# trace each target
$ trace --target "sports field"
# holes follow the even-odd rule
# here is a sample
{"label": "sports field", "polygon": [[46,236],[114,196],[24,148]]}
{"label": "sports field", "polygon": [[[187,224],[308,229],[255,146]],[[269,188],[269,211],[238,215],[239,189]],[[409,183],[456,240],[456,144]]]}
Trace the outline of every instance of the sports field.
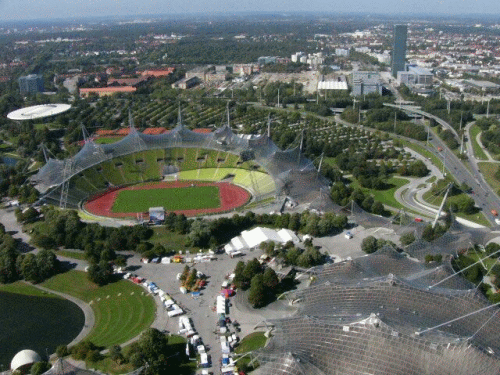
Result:
{"label": "sports field", "polygon": [[174,181],[173,181],[171,182],[157,182],[140,184],[117,189],[111,189],[91,198],[84,204],[84,208],[93,215],[113,217],[135,217],[137,213],[146,213],[150,207],[163,207],[169,212],[181,213],[187,216],[193,216],[210,213],[226,212],[246,204],[251,197],[250,193],[243,188],[227,182]]}
{"label": "sports field", "polygon": [[164,207],[166,211],[189,210],[216,208],[220,206],[219,189],[217,186],[200,186],[194,185],[194,186],[178,188],[166,188],[149,189],[127,190],[119,191],[111,211],[116,213],[131,212],[145,212],[151,207]]}

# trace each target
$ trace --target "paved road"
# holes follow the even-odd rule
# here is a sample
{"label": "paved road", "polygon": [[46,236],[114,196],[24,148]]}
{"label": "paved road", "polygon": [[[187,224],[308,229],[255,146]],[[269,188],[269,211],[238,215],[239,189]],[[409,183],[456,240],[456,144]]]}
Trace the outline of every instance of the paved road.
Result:
{"label": "paved road", "polygon": [[[495,217],[491,212],[492,209],[500,212],[500,199],[486,182],[478,169],[476,164],[469,161],[464,162],[470,167],[470,171],[467,167],[445,144],[439,137],[433,136],[428,142],[437,150],[442,150],[439,154],[445,165],[448,170],[459,184],[465,183],[471,188],[474,193],[470,195],[474,200],[477,206],[483,210],[483,213],[489,222],[495,227],[499,227],[495,222]],[[453,131],[458,141],[458,135],[451,125],[439,118],[431,114],[409,106],[405,106],[387,105],[389,106],[401,108],[404,110],[420,114],[428,118],[433,118],[444,127]]]}

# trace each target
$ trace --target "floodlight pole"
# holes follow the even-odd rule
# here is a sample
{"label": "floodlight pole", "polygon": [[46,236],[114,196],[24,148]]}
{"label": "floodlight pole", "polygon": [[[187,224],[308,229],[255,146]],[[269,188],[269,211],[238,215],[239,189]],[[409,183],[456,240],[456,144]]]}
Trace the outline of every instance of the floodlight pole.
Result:
{"label": "floodlight pole", "polygon": [[419,336],[425,333],[443,326],[449,325],[449,324],[468,317],[484,311],[496,306],[500,305],[500,302],[497,303],[492,305],[490,305],[480,309],[464,315],[446,322],[430,328],[420,331],[415,332],[415,335]]}
{"label": "floodlight pole", "polygon": [[322,153],[320,161],[318,168],[318,174],[320,174],[321,169],[323,161],[324,153]]}
{"label": "floodlight pole", "polygon": [[179,103],[178,112],[178,125],[181,126],[182,124],[182,122],[181,107]]}
{"label": "floodlight pole", "polygon": [[271,138],[271,117],[269,112],[268,119],[268,125],[267,132],[268,138]]}
{"label": "floodlight pole", "polygon": [[486,259],[487,259],[500,252],[500,249],[495,252],[481,259],[470,265],[451,275],[432,285],[428,287],[429,290],[436,286],[453,277],[459,274],[472,267]]}

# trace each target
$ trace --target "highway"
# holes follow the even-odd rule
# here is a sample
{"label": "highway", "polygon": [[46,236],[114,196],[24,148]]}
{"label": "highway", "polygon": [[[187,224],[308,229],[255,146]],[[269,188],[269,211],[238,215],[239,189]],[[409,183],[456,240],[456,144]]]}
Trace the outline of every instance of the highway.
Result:
{"label": "highway", "polygon": [[[480,172],[475,162],[466,161],[471,170],[452,152],[440,138],[436,136],[431,136],[428,144],[433,146],[435,150],[443,150],[437,154],[443,161],[447,170],[452,174],[458,184],[466,183],[473,191],[470,195],[474,200],[477,206],[482,209],[484,214],[490,223],[494,226],[498,226],[495,222],[495,217],[491,212],[492,208],[500,213],[500,199],[486,182]],[[454,130],[452,126],[445,121],[431,114],[410,106],[387,105],[406,111],[409,111],[423,116],[427,118],[432,118],[445,128],[452,130],[458,139],[458,133]]]}

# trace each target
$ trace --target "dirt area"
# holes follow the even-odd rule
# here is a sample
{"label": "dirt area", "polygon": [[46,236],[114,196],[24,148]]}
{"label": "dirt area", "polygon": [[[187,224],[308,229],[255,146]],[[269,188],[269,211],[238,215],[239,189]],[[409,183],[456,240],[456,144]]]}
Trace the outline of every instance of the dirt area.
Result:
{"label": "dirt area", "polygon": [[304,91],[307,93],[315,93],[317,90],[318,81],[320,76],[319,72],[315,71],[307,71],[299,73],[262,73],[255,77],[252,81],[254,85],[262,84],[265,82],[285,82],[289,83],[293,80],[298,83],[304,84]]}

